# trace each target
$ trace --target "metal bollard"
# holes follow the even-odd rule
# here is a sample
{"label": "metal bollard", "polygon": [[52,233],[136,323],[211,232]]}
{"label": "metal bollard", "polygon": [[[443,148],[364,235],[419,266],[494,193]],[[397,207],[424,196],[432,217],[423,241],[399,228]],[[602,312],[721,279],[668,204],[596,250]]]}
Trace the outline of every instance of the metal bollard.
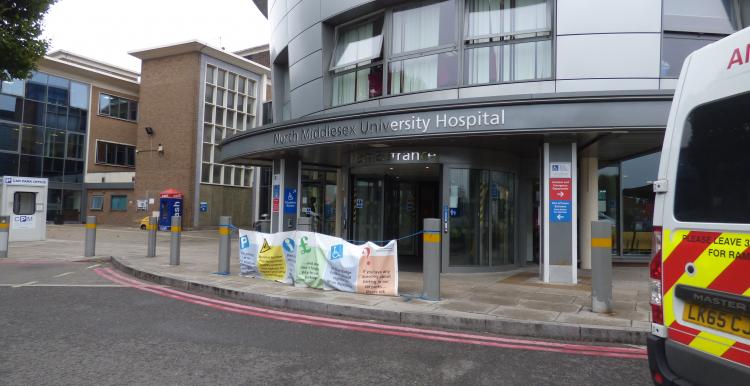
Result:
{"label": "metal bollard", "polygon": [[591,240],[592,294],[592,308],[593,312],[602,313],[612,313],[612,307],[612,237],[611,223],[606,221],[591,221]]}
{"label": "metal bollard", "polygon": [[86,216],[85,233],[85,246],[84,257],[95,257],[96,231],[96,216]]}
{"label": "metal bollard", "polygon": [[218,232],[219,234],[219,251],[218,274],[230,274],[231,241],[230,232],[231,218],[230,216],[220,216]]}
{"label": "metal bollard", "polygon": [[440,280],[441,258],[441,234],[440,229],[442,220],[438,219],[424,218],[423,249],[423,298],[427,300],[440,300]]}
{"label": "metal bollard", "polygon": [[9,240],[9,234],[10,216],[0,216],[0,258],[8,258]]}
{"label": "metal bollard", "polygon": [[170,256],[170,260],[169,264],[175,266],[180,264],[180,254],[181,226],[181,216],[172,216],[171,221],[171,241]]}
{"label": "metal bollard", "polygon": [[158,218],[156,217],[149,217],[149,223],[147,227],[148,235],[148,240],[147,253],[146,257],[156,257],[156,242],[157,238]]}

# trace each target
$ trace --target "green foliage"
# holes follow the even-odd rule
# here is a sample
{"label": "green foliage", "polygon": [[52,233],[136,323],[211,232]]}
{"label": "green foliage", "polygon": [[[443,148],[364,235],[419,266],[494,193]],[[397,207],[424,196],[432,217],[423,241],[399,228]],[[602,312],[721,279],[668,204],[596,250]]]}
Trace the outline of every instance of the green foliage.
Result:
{"label": "green foliage", "polygon": [[0,0],[0,80],[7,80],[15,78],[22,79],[28,78],[32,70],[36,68],[36,63],[46,52],[50,42],[40,38],[42,31],[42,22],[44,15],[56,0]]}

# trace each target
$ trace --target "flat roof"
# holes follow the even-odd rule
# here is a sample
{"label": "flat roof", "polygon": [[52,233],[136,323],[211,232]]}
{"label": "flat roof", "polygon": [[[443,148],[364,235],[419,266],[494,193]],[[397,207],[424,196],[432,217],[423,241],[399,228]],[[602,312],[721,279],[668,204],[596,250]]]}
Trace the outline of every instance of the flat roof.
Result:
{"label": "flat roof", "polygon": [[270,69],[262,65],[244,58],[234,53],[228,52],[197,40],[193,40],[167,45],[129,52],[129,54],[142,60],[147,60],[183,54],[193,52],[199,52],[252,72],[262,75],[270,75]]}

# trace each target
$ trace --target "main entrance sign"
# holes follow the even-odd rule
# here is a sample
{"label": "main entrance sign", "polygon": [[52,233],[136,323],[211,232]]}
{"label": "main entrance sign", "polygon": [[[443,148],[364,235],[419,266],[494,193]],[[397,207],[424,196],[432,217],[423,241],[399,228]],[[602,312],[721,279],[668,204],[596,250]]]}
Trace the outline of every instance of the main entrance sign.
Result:
{"label": "main entrance sign", "polygon": [[485,111],[481,110],[471,111],[462,110],[454,112],[427,113],[416,115],[394,115],[369,119],[331,123],[325,123],[291,129],[273,134],[273,145],[288,145],[318,143],[322,140],[333,140],[341,138],[361,138],[394,135],[419,135],[433,132],[463,130],[470,130],[478,128],[497,127],[505,125],[505,109],[496,109],[492,111]]}

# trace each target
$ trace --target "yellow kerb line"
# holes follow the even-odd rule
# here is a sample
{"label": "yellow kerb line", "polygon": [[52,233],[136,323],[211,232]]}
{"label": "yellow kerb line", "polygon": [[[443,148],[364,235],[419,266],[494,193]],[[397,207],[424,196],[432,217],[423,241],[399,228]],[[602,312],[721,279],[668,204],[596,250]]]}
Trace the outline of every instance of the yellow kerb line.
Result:
{"label": "yellow kerb line", "polygon": [[591,247],[598,248],[611,248],[612,246],[612,242],[611,238],[592,238],[591,241]]}

